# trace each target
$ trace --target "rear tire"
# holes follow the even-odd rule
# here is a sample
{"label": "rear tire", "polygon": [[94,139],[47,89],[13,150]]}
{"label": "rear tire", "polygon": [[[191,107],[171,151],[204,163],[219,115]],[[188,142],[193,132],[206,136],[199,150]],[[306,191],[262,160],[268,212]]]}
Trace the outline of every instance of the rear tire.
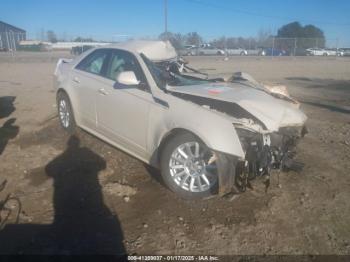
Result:
{"label": "rear tire", "polygon": [[58,115],[60,123],[63,129],[70,134],[73,134],[75,131],[76,125],[70,100],[68,96],[64,91],[60,91],[57,95],[57,103]]}
{"label": "rear tire", "polygon": [[195,136],[189,133],[181,133],[168,141],[161,153],[160,164],[162,177],[164,182],[170,190],[178,194],[180,197],[188,199],[196,199],[210,196],[217,193],[218,189],[218,170],[215,159],[213,163],[214,153],[206,145]]}

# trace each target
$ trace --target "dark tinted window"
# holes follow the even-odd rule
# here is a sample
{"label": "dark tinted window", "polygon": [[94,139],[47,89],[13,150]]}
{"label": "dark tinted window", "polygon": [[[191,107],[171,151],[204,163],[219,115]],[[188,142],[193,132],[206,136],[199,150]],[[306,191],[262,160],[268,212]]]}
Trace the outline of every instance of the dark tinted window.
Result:
{"label": "dark tinted window", "polygon": [[108,54],[109,51],[105,49],[98,49],[90,54],[80,62],[76,68],[90,73],[101,75],[103,75],[103,70]]}

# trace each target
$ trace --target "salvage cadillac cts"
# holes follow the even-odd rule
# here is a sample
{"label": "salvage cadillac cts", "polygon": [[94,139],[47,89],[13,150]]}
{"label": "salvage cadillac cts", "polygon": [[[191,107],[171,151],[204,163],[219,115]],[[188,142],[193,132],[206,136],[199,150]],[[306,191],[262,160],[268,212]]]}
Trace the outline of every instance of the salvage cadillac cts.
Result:
{"label": "salvage cadillac cts", "polygon": [[210,79],[199,71],[191,68],[179,58],[169,42],[153,41],[132,41],[93,49],[72,60],[59,59],[55,73],[55,85],[57,92],[57,103],[60,123],[65,130],[72,132],[78,126],[139,159],[159,169],[166,185],[181,196],[187,198],[205,197],[212,194],[223,194],[234,191],[244,191],[249,180],[257,176],[268,175],[271,168],[287,168],[292,164],[293,149],[298,139],[305,134],[305,122],[307,118],[299,108],[299,104],[284,91],[278,88],[264,86],[243,73],[235,73],[228,81],[220,78]]}

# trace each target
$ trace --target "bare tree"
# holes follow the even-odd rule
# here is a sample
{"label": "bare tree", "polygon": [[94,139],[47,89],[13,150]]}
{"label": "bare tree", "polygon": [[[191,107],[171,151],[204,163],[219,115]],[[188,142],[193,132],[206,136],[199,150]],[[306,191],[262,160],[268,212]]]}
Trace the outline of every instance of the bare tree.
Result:
{"label": "bare tree", "polygon": [[261,28],[258,32],[258,36],[257,43],[258,45],[264,47],[262,46],[267,46],[269,44],[271,36],[272,36],[272,32],[271,29],[265,29]]}
{"label": "bare tree", "polygon": [[186,43],[190,45],[197,45],[197,46],[201,44],[203,41],[201,36],[196,32],[191,32],[186,35]]}

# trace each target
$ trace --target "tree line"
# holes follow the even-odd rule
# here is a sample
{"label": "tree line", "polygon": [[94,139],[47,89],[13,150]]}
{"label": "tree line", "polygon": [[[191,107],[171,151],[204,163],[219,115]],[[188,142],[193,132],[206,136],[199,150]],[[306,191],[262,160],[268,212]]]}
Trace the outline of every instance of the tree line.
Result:
{"label": "tree line", "polygon": [[[313,25],[307,25],[303,26],[298,22],[294,22],[281,26],[277,31],[277,35],[273,35],[269,30],[260,30],[257,37],[229,37],[223,36],[206,42],[217,48],[224,49],[240,48],[249,49],[254,49],[262,47],[271,47],[272,45],[276,48],[288,49],[299,48],[304,49],[314,47],[325,47],[326,40],[323,31],[319,28]],[[169,40],[176,49],[180,49],[187,45],[194,45],[198,46],[204,43],[204,39],[198,32],[192,32],[185,34],[168,32],[164,32],[157,37],[161,40]]]}
{"label": "tree line", "polygon": [[[224,36],[205,42],[203,37],[197,32],[192,32],[185,34],[180,33],[164,32],[160,34],[158,38],[161,40],[169,40],[176,49],[180,49],[187,45],[193,45],[198,46],[204,43],[208,43],[217,48],[224,49],[240,48],[249,49],[254,49],[274,46],[275,48],[288,49],[290,50],[297,47],[299,49],[304,49],[312,47],[325,47],[326,40],[323,31],[319,28],[313,25],[307,25],[303,26],[298,22],[294,22],[281,26],[277,31],[277,35],[273,35],[269,30],[259,30],[257,37],[228,37]],[[47,33],[47,40],[53,43],[57,42],[58,38],[53,30],[49,30]],[[77,37],[72,41],[77,42],[95,42],[96,40],[89,38]]]}

